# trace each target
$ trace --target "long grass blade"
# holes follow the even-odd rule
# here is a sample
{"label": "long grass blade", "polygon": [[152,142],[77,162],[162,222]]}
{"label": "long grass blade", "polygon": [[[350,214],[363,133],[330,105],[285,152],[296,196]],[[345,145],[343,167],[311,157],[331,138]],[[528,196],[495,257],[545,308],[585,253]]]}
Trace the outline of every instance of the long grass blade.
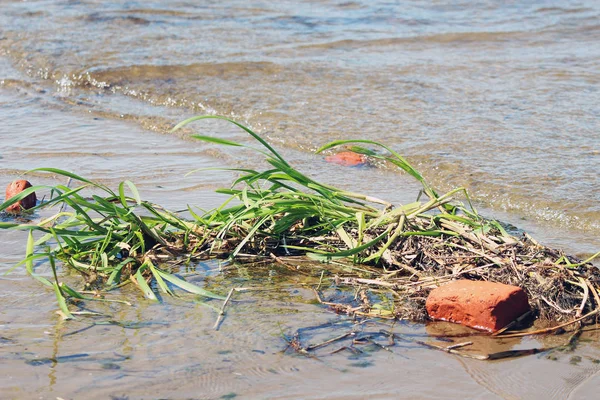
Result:
{"label": "long grass blade", "polygon": [[186,291],[206,297],[215,299],[224,300],[225,296],[221,296],[201,288],[198,286],[179,278],[172,274],[170,274],[159,269],[156,269],[157,273],[164,279],[168,281],[174,285]]}
{"label": "long grass blade", "polygon": [[59,307],[62,312],[63,316],[63,318],[68,319],[72,319],[74,318],[67,306],[65,297],[64,297],[62,292],[57,282],[55,282],[51,285],[55,288],[54,289]]}
{"label": "long grass blade", "polygon": [[145,297],[149,299],[154,301],[158,301],[158,299],[152,290],[147,283],[143,275],[142,274],[142,270],[143,272],[144,268],[140,267],[137,271],[135,275],[135,279],[133,279],[134,283],[138,286],[143,293]]}
{"label": "long grass blade", "polygon": [[274,156],[287,165],[289,165],[279,153],[274,150],[268,143],[257,134],[250,129],[243,125],[229,118],[221,116],[215,115],[206,115],[202,116],[197,116],[189,118],[177,124],[171,131],[175,131],[192,122],[204,119],[218,119],[227,121],[237,126],[245,131],[249,134],[271,152]]}

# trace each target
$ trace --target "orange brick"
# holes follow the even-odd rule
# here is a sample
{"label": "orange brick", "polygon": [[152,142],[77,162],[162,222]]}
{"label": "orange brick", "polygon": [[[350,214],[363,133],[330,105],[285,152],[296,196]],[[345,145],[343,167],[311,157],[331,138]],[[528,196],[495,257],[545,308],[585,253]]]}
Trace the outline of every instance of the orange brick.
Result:
{"label": "orange brick", "polygon": [[527,295],[524,290],[519,287],[484,281],[457,280],[432,290],[426,301],[426,307],[429,317],[436,320],[441,320],[458,323],[477,329],[494,332],[504,327],[522,315],[530,309]]}
{"label": "orange brick", "polygon": [[[5,211],[11,213],[19,213],[23,209],[29,209],[35,207],[37,201],[35,191],[27,196],[8,207]],[[17,180],[12,182],[7,186],[6,190],[5,201],[8,200],[28,188],[32,186],[31,183],[25,180]]]}
{"label": "orange brick", "polygon": [[345,151],[336,154],[327,156],[325,159],[328,162],[337,164],[345,166],[358,166],[367,164],[367,159],[364,155],[350,151]]}

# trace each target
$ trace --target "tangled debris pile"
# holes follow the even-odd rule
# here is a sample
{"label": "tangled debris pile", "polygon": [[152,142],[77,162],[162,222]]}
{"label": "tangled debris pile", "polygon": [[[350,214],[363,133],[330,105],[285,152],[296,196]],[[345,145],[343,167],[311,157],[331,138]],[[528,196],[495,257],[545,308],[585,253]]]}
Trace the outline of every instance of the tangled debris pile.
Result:
{"label": "tangled debris pile", "polygon": [[[393,205],[383,200],[339,189],[316,181],[296,170],[255,132],[229,119],[264,146],[259,151],[271,167],[262,171],[239,169],[240,175],[229,189],[219,190],[231,197],[221,207],[202,213],[189,206],[190,220],[141,199],[134,185],[125,180],[117,191],[68,172],[49,168],[40,170],[63,175],[84,184],[74,189],[61,185],[51,188],[51,199],[35,207],[63,206],[57,214],[37,224],[2,222],[0,228],[30,230],[25,266],[31,275],[54,288],[64,315],[69,317],[68,299],[86,299],[84,295],[60,281],[53,262],[57,258],[84,277],[84,288],[103,292],[133,281],[149,299],[156,299],[154,289],[171,295],[173,286],[208,297],[223,298],[187,282],[172,273],[175,264],[206,258],[222,257],[243,262],[254,262],[268,256],[277,262],[289,263],[297,257],[330,263],[320,269],[330,271],[330,284],[359,286],[358,306],[328,303],[348,313],[389,318],[425,319],[425,296],[434,287],[457,278],[498,282],[519,286],[528,293],[532,307],[542,317],[554,321],[571,320],[600,310],[600,272],[589,262],[597,255],[582,261],[541,245],[526,234],[519,237],[509,234],[499,222],[482,218],[473,208],[462,187],[440,196],[406,160],[387,146],[367,140],[337,141],[324,146],[319,152],[343,145],[352,145],[351,151],[366,157],[395,165],[422,183],[426,200],[404,205]],[[54,283],[35,275],[33,260],[48,257],[55,273]],[[232,146],[244,146],[239,143],[195,134],[196,139]],[[3,211],[41,186],[28,189],[0,206]],[[215,116],[193,117],[181,123],[175,129],[204,118],[228,119]],[[85,188],[104,193],[85,197],[80,194]],[[463,194],[470,206],[465,206],[452,199]],[[381,147],[387,155],[370,150],[365,145]],[[32,231],[43,231],[43,236],[34,241]],[[336,265],[347,266],[341,273]]]}
{"label": "tangled debris pile", "polygon": [[[443,225],[448,231],[435,237],[425,236],[408,236],[397,240],[380,262],[386,269],[377,273],[372,272],[367,279],[348,277],[342,279],[340,283],[383,288],[393,291],[397,305],[394,309],[394,315],[398,318],[422,321],[426,319],[425,301],[430,290],[454,279],[484,280],[521,287],[528,295],[532,308],[541,319],[559,322],[579,317],[598,309],[600,302],[598,291],[600,284],[600,270],[588,261],[582,261],[556,250],[541,245],[525,233],[520,237],[511,236],[496,228],[485,234],[480,233],[474,234],[472,228],[461,223],[447,221]],[[407,227],[407,232],[424,232],[423,227],[419,228]]]}

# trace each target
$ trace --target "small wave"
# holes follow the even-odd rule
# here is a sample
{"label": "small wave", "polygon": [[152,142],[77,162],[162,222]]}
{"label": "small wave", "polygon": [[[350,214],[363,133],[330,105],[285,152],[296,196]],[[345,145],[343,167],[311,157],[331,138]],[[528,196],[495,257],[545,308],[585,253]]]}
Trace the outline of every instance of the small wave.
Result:
{"label": "small wave", "polygon": [[84,18],[89,23],[117,23],[139,25],[148,25],[152,22],[147,19],[135,16],[130,15],[124,16],[112,16],[105,13],[91,13]]}
{"label": "small wave", "polygon": [[488,32],[483,31],[481,32],[453,32],[429,35],[402,37],[394,37],[362,40],[358,39],[347,39],[329,42],[318,43],[298,46],[299,49],[349,49],[391,46],[406,44],[450,44],[454,43],[459,44],[489,42],[501,42],[529,37],[530,33],[519,31],[510,31]]}
{"label": "small wave", "polygon": [[132,79],[139,80],[171,80],[179,78],[188,78],[193,76],[204,77],[218,77],[225,78],[230,76],[243,77],[253,75],[261,75],[270,76],[281,72],[283,68],[275,63],[267,62],[226,62],[224,63],[199,63],[183,65],[135,65],[106,69],[93,68],[86,71],[82,76],[90,76],[86,81],[107,82],[110,84],[115,84]]}
{"label": "small wave", "polygon": [[590,8],[580,7],[570,8],[554,6],[555,7],[540,7],[534,11],[540,13],[563,14],[572,14],[589,12],[594,10]]}

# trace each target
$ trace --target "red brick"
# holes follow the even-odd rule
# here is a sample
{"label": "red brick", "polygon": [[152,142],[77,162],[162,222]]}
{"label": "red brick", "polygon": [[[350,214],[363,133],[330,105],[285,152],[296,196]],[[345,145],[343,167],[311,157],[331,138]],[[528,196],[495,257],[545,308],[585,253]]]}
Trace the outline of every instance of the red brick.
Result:
{"label": "red brick", "polygon": [[[19,213],[23,209],[29,209],[35,207],[36,203],[36,195],[34,191],[32,193],[8,207],[5,211],[11,213]],[[5,201],[8,200],[28,188],[32,186],[31,183],[25,180],[16,180],[9,184],[6,189]]]}
{"label": "red brick", "polygon": [[426,301],[426,308],[430,318],[458,323],[474,328],[494,332],[504,327],[530,309],[527,295],[524,290],[519,287],[483,281],[457,280],[432,290]]}
{"label": "red brick", "polygon": [[350,151],[345,151],[336,154],[327,156],[325,159],[328,162],[337,164],[345,166],[358,166],[367,164],[367,159],[364,155]]}

